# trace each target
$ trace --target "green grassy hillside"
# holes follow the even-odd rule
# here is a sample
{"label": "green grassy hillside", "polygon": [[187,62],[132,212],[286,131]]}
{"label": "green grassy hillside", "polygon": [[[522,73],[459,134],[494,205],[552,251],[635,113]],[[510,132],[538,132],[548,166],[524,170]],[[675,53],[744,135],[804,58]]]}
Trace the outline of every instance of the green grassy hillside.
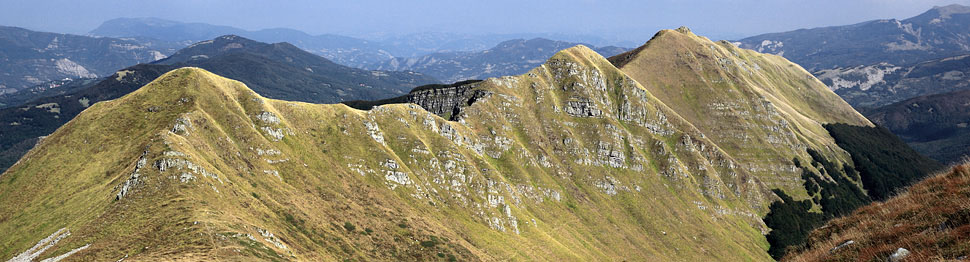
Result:
{"label": "green grassy hillside", "polygon": [[869,122],[802,68],[780,57],[738,48],[727,42],[714,42],[694,34],[685,28],[662,31],[641,48],[610,58],[613,63],[718,143],[721,148],[740,161],[742,168],[750,171],[771,188],[780,188],[798,198],[806,197],[798,169],[792,159],[810,160],[806,149],[813,149],[839,163],[851,163],[848,154],[837,146],[822,124],[827,123],[843,123],[862,126],[872,126]]}
{"label": "green grassy hillside", "polygon": [[511,259],[572,260],[653,260],[717,258],[725,260],[767,260],[758,218],[720,179],[720,173],[746,174],[706,138],[600,56],[583,46],[560,52],[545,65],[523,76],[492,79],[479,85],[491,95],[469,107],[459,122],[450,122],[412,105],[387,105],[363,112],[343,105],[319,105],[264,99],[237,82],[194,68],[179,69],[120,99],[96,104],[49,137],[0,178],[0,229],[12,236],[0,241],[0,257],[14,257],[63,227],[71,233],[40,255],[48,258],[85,246],[70,259],[145,260],[180,258],[191,260],[221,259],[318,260],[488,260]]}

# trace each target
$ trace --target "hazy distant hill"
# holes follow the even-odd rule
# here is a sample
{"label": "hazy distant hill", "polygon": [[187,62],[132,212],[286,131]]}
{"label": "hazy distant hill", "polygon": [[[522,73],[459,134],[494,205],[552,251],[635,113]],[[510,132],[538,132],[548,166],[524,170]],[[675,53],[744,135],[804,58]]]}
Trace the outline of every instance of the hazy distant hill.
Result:
{"label": "hazy distant hill", "polygon": [[[397,57],[414,57],[440,52],[475,52],[484,50],[510,39],[543,37],[575,42],[582,42],[600,45],[614,44],[618,42],[588,35],[579,35],[544,33],[499,34],[448,33],[432,32],[370,37],[366,39],[331,34],[311,35],[298,30],[283,28],[266,29],[253,31],[232,27],[198,23],[186,23],[156,18],[120,18],[107,21],[97,28],[90,34],[108,36],[144,36],[181,43],[185,45],[229,34],[238,35],[264,42],[287,42],[341,64],[353,67],[363,68]],[[632,46],[636,43],[620,42],[619,43]]]}
{"label": "hazy distant hill", "polygon": [[[579,44],[540,38],[535,38],[530,40],[518,39],[505,41],[488,50],[475,52],[445,52],[410,58],[397,58],[379,63],[368,68],[382,70],[405,70],[421,72],[433,76],[446,82],[454,82],[472,79],[484,79],[490,77],[521,74],[541,64],[550,56],[561,50]],[[609,47],[592,48],[603,56],[611,56],[630,50],[626,48],[608,46]]]}
{"label": "hazy distant hill", "polygon": [[641,43],[629,41],[612,41],[599,37],[588,35],[558,34],[552,33],[526,33],[486,34],[426,32],[392,36],[368,38],[378,41],[396,57],[401,58],[416,57],[434,53],[469,52],[474,52],[486,50],[511,39],[526,39],[539,38],[554,39],[560,41],[578,43],[586,43],[597,46],[609,46],[613,45],[626,46],[635,46]]}
{"label": "hazy distant hill", "polygon": [[108,75],[121,68],[135,64],[154,61],[163,58],[177,49],[175,45],[160,41],[141,39],[100,38],[74,35],[31,31],[23,28],[0,26],[0,94],[11,93],[55,80],[61,80],[65,78],[89,78]]}
{"label": "hazy distant hill", "polygon": [[223,26],[200,23],[186,23],[155,18],[117,18],[105,22],[90,33],[96,35],[120,37],[129,36],[141,36],[188,44],[215,38],[222,35],[237,35],[264,42],[287,42],[340,64],[355,67],[378,62],[393,58],[392,54],[382,48],[379,44],[366,40],[332,34],[312,35],[297,30],[281,28],[252,31],[227,26]]}

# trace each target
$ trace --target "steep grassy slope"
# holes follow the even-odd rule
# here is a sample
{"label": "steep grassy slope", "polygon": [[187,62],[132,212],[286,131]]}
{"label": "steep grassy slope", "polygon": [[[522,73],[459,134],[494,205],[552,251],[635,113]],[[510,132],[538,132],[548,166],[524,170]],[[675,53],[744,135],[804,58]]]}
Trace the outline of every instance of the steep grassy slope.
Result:
{"label": "steep grassy slope", "polygon": [[715,43],[682,28],[677,30],[663,30],[645,45],[635,50],[612,57],[612,62],[707,135],[722,148],[740,162],[741,168],[749,171],[772,188],[781,188],[800,199],[806,197],[799,178],[801,171],[794,166],[793,159],[811,160],[806,149],[814,149],[833,161],[852,164],[847,153],[838,148],[821,123],[843,123],[865,126],[872,124],[800,67],[778,56],[767,55],[735,47],[731,44],[723,41]]}
{"label": "steep grassy slope", "polygon": [[0,230],[11,237],[0,239],[0,257],[15,257],[54,232],[52,248],[36,252],[42,259],[78,250],[67,258],[135,261],[180,258],[191,260],[225,259],[298,260],[494,260],[498,259],[579,260],[768,260],[759,214],[742,200],[769,196],[770,192],[699,131],[592,50],[580,46],[560,52],[543,65],[522,76],[490,79],[475,87],[485,95],[461,110],[453,123],[413,105],[385,105],[366,112],[339,105],[318,105],[265,99],[238,83],[195,68],[179,69],[120,99],[95,104],[49,137],[0,177]]}
{"label": "steep grassy slope", "polygon": [[[792,261],[885,261],[894,254],[908,254],[903,261],[924,261],[965,260],[970,253],[970,181],[970,166],[965,163],[953,167],[949,172],[943,173],[912,186],[907,191],[884,202],[875,203],[860,209],[849,216],[830,221],[827,225],[813,232],[806,248],[788,256],[785,260]],[[907,250],[901,253],[900,248]]]}
{"label": "steep grassy slope", "polygon": [[[765,215],[764,222],[772,230],[767,236],[772,256],[781,257],[789,246],[800,245],[809,231],[828,219],[845,214],[857,207],[869,202],[871,198],[866,192],[863,179],[883,179],[862,171],[874,168],[854,163],[855,156],[849,153],[871,153],[865,151],[849,152],[843,150],[823,124],[841,123],[852,126],[867,127],[873,125],[805,70],[779,56],[761,54],[750,50],[740,49],[725,41],[715,43],[692,33],[686,28],[662,31],[641,48],[610,58],[611,62],[635,80],[705,134],[738,163],[739,167],[753,176],[747,179],[760,181],[773,190],[779,203],[756,198],[747,200],[748,205]],[[906,155],[893,160],[919,159],[918,155]],[[860,142],[851,137],[843,141],[849,144]],[[891,134],[873,140],[895,138]]]}

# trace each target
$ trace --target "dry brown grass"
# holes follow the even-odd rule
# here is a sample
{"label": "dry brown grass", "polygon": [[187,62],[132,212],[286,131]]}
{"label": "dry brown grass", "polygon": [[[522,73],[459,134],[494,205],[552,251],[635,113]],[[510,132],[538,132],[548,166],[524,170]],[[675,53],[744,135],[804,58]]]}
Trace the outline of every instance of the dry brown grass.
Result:
{"label": "dry brown grass", "polygon": [[[912,252],[904,261],[934,261],[963,259],[970,254],[970,160],[952,167],[949,171],[936,175],[910,187],[905,191],[885,202],[874,203],[859,209],[848,216],[832,220],[825,226],[814,231],[809,237],[807,246],[788,255],[782,260],[789,261],[883,261],[898,248],[904,248]],[[832,252],[831,249],[850,240],[856,243]]]}

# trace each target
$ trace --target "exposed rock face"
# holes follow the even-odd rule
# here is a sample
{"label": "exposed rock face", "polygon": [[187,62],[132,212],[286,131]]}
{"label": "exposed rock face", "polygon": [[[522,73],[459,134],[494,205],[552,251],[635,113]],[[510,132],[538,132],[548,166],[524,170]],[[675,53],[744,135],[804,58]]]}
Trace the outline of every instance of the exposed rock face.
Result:
{"label": "exposed rock face", "polygon": [[[70,236],[71,232],[65,228],[61,228],[49,236],[37,242],[34,246],[27,250],[8,260],[8,262],[32,262],[43,254],[52,247],[62,240]],[[41,262],[56,262],[64,259],[78,252],[88,248],[89,244],[74,249],[60,255],[41,260]]]}
{"label": "exposed rock face", "polygon": [[593,102],[583,98],[579,98],[574,100],[568,101],[564,109],[566,113],[572,116],[581,117],[598,117],[602,115],[602,111],[595,106],[597,105]]}
{"label": "exposed rock face", "polygon": [[139,184],[140,180],[141,173],[140,172],[142,168],[144,168],[147,163],[146,157],[149,151],[145,151],[138,159],[135,164],[134,170],[131,174],[129,178],[120,186],[120,189],[116,196],[116,200],[120,200],[124,197],[129,194],[132,189]]}
{"label": "exposed rock face", "polygon": [[483,90],[477,90],[478,83],[460,86],[437,88],[412,92],[406,96],[406,102],[418,104],[423,108],[435,114],[443,116],[450,116],[451,119],[457,119],[461,112],[462,108],[467,107],[478,100],[486,98],[491,95],[491,92]]}

